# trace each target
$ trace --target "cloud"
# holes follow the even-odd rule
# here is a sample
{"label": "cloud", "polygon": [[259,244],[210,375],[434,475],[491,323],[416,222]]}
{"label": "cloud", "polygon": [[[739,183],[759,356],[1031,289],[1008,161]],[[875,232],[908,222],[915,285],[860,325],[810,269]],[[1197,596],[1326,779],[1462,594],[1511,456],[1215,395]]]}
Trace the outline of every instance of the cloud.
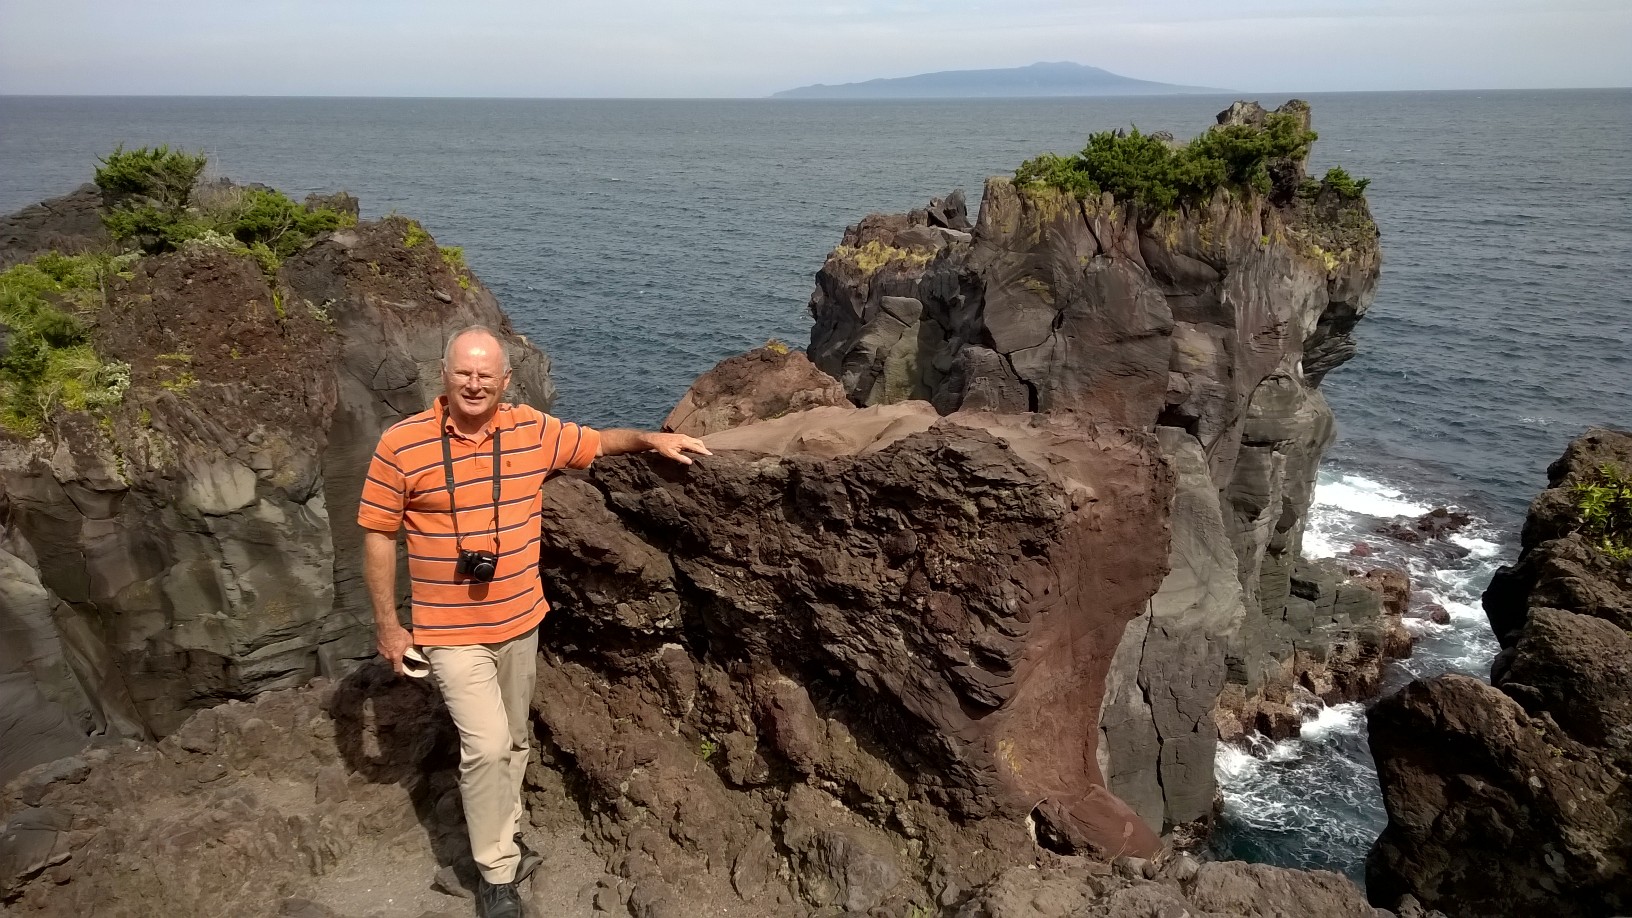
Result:
{"label": "cloud", "polygon": [[598,96],[757,96],[804,83],[851,81],[937,70],[1016,66],[1040,60],[1076,60],[1139,78],[1252,90],[1491,88],[1632,85],[1632,6],[1621,0],[1562,0],[1554,3],[1457,0],[1170,0],[1161,4],[1123,0],[910,0],[831,2],[724,0],[558,4],[513,1],[455,4],[422,0],[289,0],[251,4],[158,0],[135,4],[90,0],[0,0],[0,93]]}

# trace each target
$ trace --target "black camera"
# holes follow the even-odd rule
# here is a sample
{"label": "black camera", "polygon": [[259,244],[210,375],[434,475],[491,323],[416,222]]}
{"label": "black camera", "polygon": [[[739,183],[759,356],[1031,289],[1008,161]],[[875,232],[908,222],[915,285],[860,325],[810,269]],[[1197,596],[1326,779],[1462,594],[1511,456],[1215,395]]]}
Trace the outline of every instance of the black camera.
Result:
{"label": "black camera", "polygon": [[491,552],[475,550],[459,549],[456,567],[456,575],[480,582],[490,582],[496,574],[497,556]]}

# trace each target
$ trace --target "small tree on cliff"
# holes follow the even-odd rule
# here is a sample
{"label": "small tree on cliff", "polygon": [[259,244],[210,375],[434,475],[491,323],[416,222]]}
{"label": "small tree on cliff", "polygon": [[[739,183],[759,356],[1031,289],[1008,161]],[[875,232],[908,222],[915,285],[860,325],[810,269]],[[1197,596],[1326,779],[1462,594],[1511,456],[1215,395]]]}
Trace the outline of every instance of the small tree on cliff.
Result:
{"label": "small tree on cliff", "polygon": [[165,145],[126,151],[122,144],[100,162],[95,172],[95,182],[103,194],[108,210],[103,220],[114,239],[133,239],[146,252],[166,251],[203,232],[206,227],[188,214],[193,189],[207,162],[206,156],[171,149]]}
{"label": "small tree on cliff", "polygon": [[1082,199],[1108,191],[1117,199],[1159,213],[1208,200],[1220,187],[1250,189],[1264,195],[1271,192],[1271,168],[1274,164],[1306,157],[1317,136],[1290,113],[1271,113],[1261,125],[1233,124],[1214,127],[1183,146],[1175,146],[1155,135],[1144,135],[1136,127],[1130,131],[1115,130],[1091,134],[1083,150],[1070,158],[1047,153],[1022,164],[1015,174],[1015,184],[1044,186],[1068,192]]}
{"label": "small tree on cliff", "polygon": [[175,249],[192,239],[226,245],[252,254],[270,274],[281,260],[305,247],[316,234],[356,223],[355,217],[325,205],[300,205],[275,189],[209,185],[207,195],[195,191],[208,159],[202,154],[187,153],[164,146],[126,150],[121,145],[101,161],[94,177],[108,208],[103,220],[115,240],[132,240],[144,253],[155,254]]}

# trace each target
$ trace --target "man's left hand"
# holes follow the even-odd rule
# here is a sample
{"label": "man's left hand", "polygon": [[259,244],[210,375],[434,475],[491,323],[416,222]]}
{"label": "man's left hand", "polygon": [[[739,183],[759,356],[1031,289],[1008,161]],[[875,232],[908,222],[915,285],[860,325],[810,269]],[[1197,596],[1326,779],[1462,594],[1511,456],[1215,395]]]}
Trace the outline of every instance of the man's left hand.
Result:
{"label": "man's left hand", "polygon": [[702,441],[692,436],[674,433],[651,432],[646,434],[647,447],[665,457],[683,464],[691,464],[692,460],[687,452],[703,455],[713,455]]}

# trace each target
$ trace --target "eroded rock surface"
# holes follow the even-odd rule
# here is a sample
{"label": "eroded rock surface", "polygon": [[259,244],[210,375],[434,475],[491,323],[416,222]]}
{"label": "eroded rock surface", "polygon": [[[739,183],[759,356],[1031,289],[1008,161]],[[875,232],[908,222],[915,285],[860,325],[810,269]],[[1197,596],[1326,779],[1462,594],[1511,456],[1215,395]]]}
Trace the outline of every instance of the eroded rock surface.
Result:
{"label": "eroded rock surface", "polygon": [[[33,769],[0,793],[0,905],[8,915],[203,918],[228,914],[257,918],[431,918],[470,915],[473,879],[456,787],[457,737],[430,682],[395,677],[373,663],[338,682],[325,680],[200,712],[160,744],[125,742]],[[1114,865],[1041,852],[1019,867],[1013,851],[972,848],[974,870],[948,863],[929,889],[917,873],[918,853],[933,846],[934,832],[905,841],[882,834],[855,810],[835,804],[843,793],[826,781],[805,780],[775,794],[749,746],[724,741],[706,757],[683,739],[652,730],[642,746],[623,745],[604,762],[626,770],[631,790],[593,802],[598,789],[573,760],[541,734],[545,748],[523,783],[530,816],[522,828],[546,862],[524,892],[536,914],[569,916],[713,916],[955,915],[961,918],[1143,918],[1154,915],[1380,918],[1391,913],[1365,907],[1358,890],[1338,875],[1233,863],[1199,864],[1187,856],[1119,857]],[[830,723],[828,763],[865,760]],[[647,793],[662,796],[662,811],[633,802]],[[580,688],[548,682],[539,704],[554,704],[547,692]],[[590,845],[613,855],[605,873]],[[623,842],[613,845],[607,832],[621,825]],[[986,844],[1013,844],[1016,840],[992,834]],[[755,790],[722,791],[745,779]],[[710,847],[737,838],[736,850]],[[798,730],[795,714],[777,715]]]}
{"label": "eroded rock surface", "polygon": [[1491,685],[1457,675],[1416,682],[1373,708],[1368,723],[1390,822],[1368,858],[1368,889],[1374,902],[1388,906],[1404,893],[1454,916],[1554,915],[1568,918],[1622,915],[1632,911],[1632,690],[1632,569],[1596,550],[1580,532],[1571,486],[1606,461],[1632,471],[1632,433],[1594,429],[1574,442],[1550,471],[1550,487],[1532,503],[1519,560],[1496,575],[1483,602],[1504,649],[1493,666]]}
{"label": "eroded rock surface", "polygon": [[[1203,204],[1154,215],[1105,196],[1084,201],[1059,190],[990,178],[973,228],[947,215],[946,203],[904,215],[872,215],[849,229],[816,278],[810,357],[862,406],[926,399],[940,411],[1042,412],[1155,432],[1181,479],[1175,502],[1170,580],[1122,641],[1107,698],[1102,766],[1154,829],[1206,818],[1213,797],[1210,711],[1230,684],[1246,722],[1299,686],[1316,692],[1346,677],[1330,672],[1328,659],[1350,659],[1356,672],[1381,665],[1381,606],[1376,595],[1299,562],[1301,541],[1318,463],[1334,436],[1334,423],[1317,383],[1355,351],[1350,333],[1373,299],[1381,265],[1377,232],[1364,201],[1305,186],[1302,161],[1273,163],[1270,195],[1219,193]],[[1243,103],[1219,115],[1223,124],[1262,121],[1265,111]],[[1281,109],[1307,121],[1308,106],[1294,101]]]}
{"label": "eroded rock surface", "polygon": [[31,205],[11,214],[0,216],[0,271],[49,251],[75,253],[98,250],[109,244],[111,240],[102,222],[103,196],[95,184],[87,183],[72,192]]}
{"label": "eroded rock surface", "polygon": [[755,421],[771,419],[817,407],[846,406],[851,404],[839,382],[816,368],[803,353],[781,346],[766,346],[725,360],[696,380],[662,424],[662,429],[699,437]]}
{"label": "eroded rock surface", "polygon": [[[267,276],[253,259],[201,244],[135,262],[127,277],[115,277],[94,317],[93,343],[101,358],[130,364],[131,386],[122,403],[98,423],[87,414],[62,413],[33,441],[0,435],[0,564],[15,572],[0,593],[0,630],[10,637],[1,669],[9,683],[30,679],[56,714],[20,733],[42,737],[39,752],[13,756],[29,740],[8,730],[6,774],[49,755],[65,721],[77,731],[144,737],[164,736],[199,708],[343,672],[345,662],[373,655],[372,623],[360,578],[360,535],[352,521],[368,456],[384,427],[426,405],[439,388],[437,369],[446,335],[478,321],[508,333],[508,322],[487,289],[429,242],[406,245],[408,221],[392,217],[329,234]],[[544,405],[553,397],[544,356],[511,334],[517,398]],[[7,690],[6,718],[27,701]]]}
{"label": "eroded rock surface", "polygon": [[[548,485],[545,564],[555,588],[550,665],[541,676],[539,712],[565,760],[593,787],[611,852],[628,848],[631,824],[665,832],[674,857],[740,863],[759,832],[827,874],[839,858],[864,890],[806,886],[811,901],[883,902],[929,883],[939,895],[1034,854],[1037,842],[1107,855],[1156,852],[1157,837],[1107,786],[1097,766],[1099,705],[1118,640],[1165,575],[1165,516],[1173,483],[1150,435],[1064,423],[1048,417],[963,413],[942,420],[922,402],[869,409],[823,408],[714,435],[706,440],[717,455],[683,470],[644,459],[614,460]],[[822,812],[839,822],[816,830],[797,827]]]}

